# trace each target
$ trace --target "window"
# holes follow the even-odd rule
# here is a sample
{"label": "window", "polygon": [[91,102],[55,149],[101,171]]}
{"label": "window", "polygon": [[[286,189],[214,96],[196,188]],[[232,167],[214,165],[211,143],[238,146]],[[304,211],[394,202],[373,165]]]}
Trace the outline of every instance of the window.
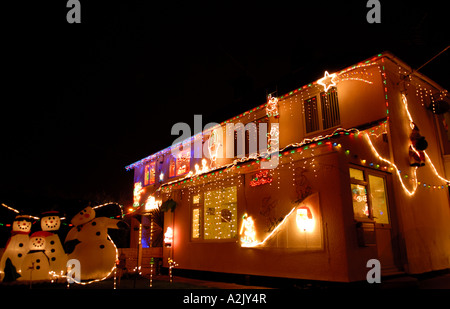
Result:
{"label": "window", "polygon": [[178,157],[176,161],[176,176],[182,175],[189,172],[190,168],[190,152],[189,155],[183,156]]}
{"label": "window", "polygon": [[228,239],[236,237],[237,227],[237,186],[232,186],[221,189],[205,192],[204,197],[204,211],[205,215],[204,222],[204,239]]}
{"label": "window", "polygon": [[[316,96],[310,98],[306,100],[304,100],[303,107],[304,116],[306,133],[309,133],[321,130],[325,130],[336,126],[340,124],[340,118],[338,98],[336,87],[332,87],[328,92],[322,92],[320,95],[320,105],[318,104]],[[321,115],[321,123],[320,120],[319,115]]]}
{"label": "window", "polygon": [[177,157],[171,157],[170,163],[169,166],[169,177],[179,176],[188,173],[190,169],[190,148],[185,150],[184,150],[177,155]]}
{"label": "window", "polygon": [[319,130],[318,113],[317,100],[315,96],[304,101],[304,112],[305,116],[306,132],[307,133],[313,132]]}
{"label": "window", "polygon": [[340,123],[340,119],[338,99],[336,88],[331,88],[329,92],[322,92],[321,95],[322,118],[323,124],[323,130],[339,125]]}
{"label": "window", "polygon": [[155,162],[151,162],[153,163],[150,163],[145,166],[144,181],[144,186],[155,183]]}
{"label": "window", "polygon": [[234,151],[233,156],[240,158],[244,157],[255,156],[259,153],[267,151],[268,143],[267,139],[267,135],[270,131],[271,126],[268,122],[268,118],[264,116],[252,122],[250,122],[244,125],[237,123],[234,126],[234,143],[233,147]]}
{"label": "window", "polygon": [[170,162],[169,171],[169,177],[174,177],[175,175],[175,170],[176,160],[175,158],[171,158]]}
{"label": "window", "polygon": [[389,214],[387,202],[387,193],[385,179],[384,177],[372,174],[369,170],[362,170],[354,168],[350,168],[349,170],[351,181],[351,186],[353,209],[355,220],[372,219],[377,223],[382,224],[389,224]]}
{"label": "window", "polygon": [[199,239],[201,235],[201,211],[202,205],[201,196],[200,194],[193,196],[192,205],[192,238],[195,239]]}
{"label": "window", "polygon": [[367,197],[367,188],[365,185],[355,184],[351,184],[352,196],[353,207],[354,215],[355,219],[366,219],[370,216]]}
{"label": "window", "polygon": [[203,194],[200,194],[193,196],[191,210],[191,236],[192,240],[217,240],[232,239],[237,236],[237,186],[232,186],[221,189],[207,191]]}
{"label": "window", "polygon": [[389,220],[387,203],[385,183],[385,179],[384,178],[369,174],[368,179],[369,179],[370,195],[372,206],[372,214],[376,222],[382,224],[389,224]]}

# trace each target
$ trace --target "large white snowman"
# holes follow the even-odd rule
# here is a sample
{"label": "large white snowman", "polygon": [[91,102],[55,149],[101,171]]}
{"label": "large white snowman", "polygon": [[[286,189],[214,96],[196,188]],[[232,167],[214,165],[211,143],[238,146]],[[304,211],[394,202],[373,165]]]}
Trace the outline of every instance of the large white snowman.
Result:
{"label": "large white snowman", "polygon": [[59,236],[57,233],[61,225],[61,220],[58,211],[49,211],[41,214],[41,230],[47,232],[45,239],[45,253],[49,260],[50,267],[50,271],[53,272],[55,279],[61,278],[66,274],[67,268],[66,264],[68,259],[66,254],[61,243]]}
{"label": "large white snowman", "polygon": [[46,238],[52,233],[41,231],[33,233],[30,237],[29,251],[25,257],[22,265],[21,280],[28,281],[47,281],[51,279],[50,272],[50,265],[48,257],[45,253],[46,245]]}
{"label": "large white snowman", "polygon": [[20,280],[22,264],[26,255],[29,250],[29,235],[32,226],[32,222],[36,220],[32,217],[27,215],[17,215],[13,222],[11,236],[6,245],[4,253],[0,261],[0,281],[11,282],[18,279]]}
{"label": "large white snowman", "polygon": [[117,251],[116,247],[108,235],[108,228],[119,229],[117,224],[122,221],[103,217],[95,218],[95,210],[88,206],[73,217],[71,222],[74,226],[67,235],[64,243],[65,251],[68,255],[68,259],[77,259],[80,263],[80,274],[81,280],[87,280],[102,279],[109,275],[115,266],[117,255]]}

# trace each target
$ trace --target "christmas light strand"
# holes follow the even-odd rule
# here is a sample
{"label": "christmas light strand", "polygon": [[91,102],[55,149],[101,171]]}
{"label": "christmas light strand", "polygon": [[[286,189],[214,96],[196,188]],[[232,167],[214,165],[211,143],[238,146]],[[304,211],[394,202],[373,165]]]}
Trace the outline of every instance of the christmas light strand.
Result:
{"label": "christmas light strand", "polygon": [[20,213],[20,211],[3,203],[1,203],[1,205],[11,211],[12,211],[16,213]]}

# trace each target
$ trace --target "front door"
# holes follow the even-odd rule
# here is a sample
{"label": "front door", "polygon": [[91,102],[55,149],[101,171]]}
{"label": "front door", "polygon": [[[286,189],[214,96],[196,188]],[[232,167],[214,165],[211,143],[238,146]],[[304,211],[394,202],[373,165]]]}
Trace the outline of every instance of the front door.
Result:
{"label": "front door", "polygon": [[395,260],[392,242],[392,227],[391,222],[392,218],[389,209],[389,203],[386,179],[387,174],[368,169],[350,168],[352,195],[354,197],[353,206],[355,220],[371,220],[375,221],[376,240],[378,259],[380,261],[383,275],[388,275],[398,273],[398,269],[395,265]]}

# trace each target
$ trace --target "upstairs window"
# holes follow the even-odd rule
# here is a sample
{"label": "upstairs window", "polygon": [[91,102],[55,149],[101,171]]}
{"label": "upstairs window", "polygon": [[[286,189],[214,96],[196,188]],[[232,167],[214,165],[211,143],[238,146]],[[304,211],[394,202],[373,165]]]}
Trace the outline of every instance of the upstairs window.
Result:
{"label": "upstairs window", "polygon": [[178,156],[172,156],[170,160],[169,169],[169,177],[173,177],[182,175],[188,173],[190,170],[190,156],[191,158],[190,148],[182,150],[176,155]]}
{"label": "upstairs window", "polygon": [[321,98],[322,116],[323,128],[324,130],[329,128],[334,127],[340,124],[340,119],[338,99],[336,88],[331,88],[329,92],[322,92],[320,96]]}
{"label": "upstairs window", "polygon": [[190,149],[187,151],[183,151],[178,157],[176,161],[176,176],[182,175],[188,173],[190,169]]}
{"label": "upstairs window", "polygon": [[304,101],[304,106],[303,104],[304,109],[305,121],[306,129],[306,133],[310,133],[319,130],[318,111],[317,100],[315,96]]}
{"label": "upstairs window", "polygon": [[303,108],[305,127],[306,134],[321,130],[325,130],[340,125],[340,118],[338,98],[336,87],[332,87],[328,92],[322,92],[320,95],[320,104],[318,103],[316,95],[312,97],[303,101]]}
{"label": "upstairs window", "polygon": [[155,182],[155,162],[151,162],[153,163],[150,163],[145,166],[144,181],[144,186],[145,186],[156,183]]}

